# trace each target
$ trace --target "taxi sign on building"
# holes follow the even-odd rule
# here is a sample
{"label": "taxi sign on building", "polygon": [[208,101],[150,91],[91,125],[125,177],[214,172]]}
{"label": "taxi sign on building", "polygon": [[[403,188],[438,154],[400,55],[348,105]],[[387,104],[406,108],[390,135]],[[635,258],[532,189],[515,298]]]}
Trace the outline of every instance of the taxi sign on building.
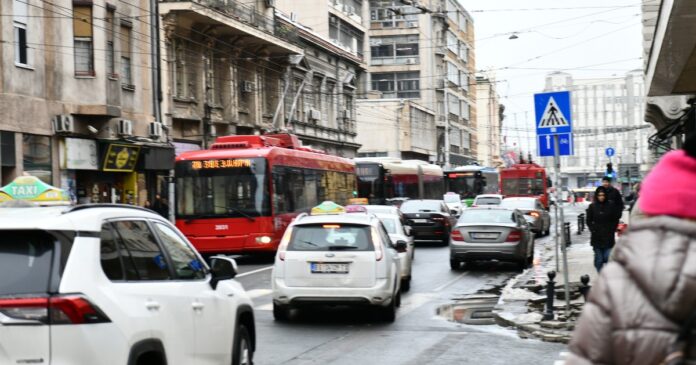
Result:
{"label": "taxi sign on building", "polygon": [[344,207],[333,202],[329,201],[325,201],[319,205],[311,209],[311,215],[319,215],[340,214],[345,213]]}
{"label": "taxi sign on building", "polygon": [[47,184],[34,176],[20,176],[4,187],[0,188],[0,202],[21,200],[22,201],[36,202],[43,205],[60,204],[66,204],[70,202],[70,198],[66,192],[56,187]]}

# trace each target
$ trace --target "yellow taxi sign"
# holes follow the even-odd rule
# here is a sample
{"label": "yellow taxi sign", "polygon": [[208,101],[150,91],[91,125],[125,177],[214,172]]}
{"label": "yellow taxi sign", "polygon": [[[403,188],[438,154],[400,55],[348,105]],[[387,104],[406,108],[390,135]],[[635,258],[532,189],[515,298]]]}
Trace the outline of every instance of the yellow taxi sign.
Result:
{"label": "yellow taxi sign", "polygon": [[0,188],[0,202],[13,201],[22,201],[35,202],[41,205],[70,204],[70,197],[63,190],[45,183],[34,176],[20,176],[4,187]]}
{"label": "yellow taxi sign", "polygon": [[330,201],[326,201],[311,209],[311,215],[321,215],[340,214],[345,213],[345,208],[342,206]]}

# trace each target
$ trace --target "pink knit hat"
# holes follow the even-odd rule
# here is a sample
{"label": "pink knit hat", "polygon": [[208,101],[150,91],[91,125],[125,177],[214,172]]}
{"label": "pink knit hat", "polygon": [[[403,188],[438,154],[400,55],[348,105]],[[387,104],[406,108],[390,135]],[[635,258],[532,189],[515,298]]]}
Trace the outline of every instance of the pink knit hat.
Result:
{"label": "pink knit hat", "polygon": [[647,215],[666,215],[684,218],[696,219],[696,173],[696,159],[687,154],[683,149],[666,153],[646,177],[642,183],[638,202],[640,210]]}

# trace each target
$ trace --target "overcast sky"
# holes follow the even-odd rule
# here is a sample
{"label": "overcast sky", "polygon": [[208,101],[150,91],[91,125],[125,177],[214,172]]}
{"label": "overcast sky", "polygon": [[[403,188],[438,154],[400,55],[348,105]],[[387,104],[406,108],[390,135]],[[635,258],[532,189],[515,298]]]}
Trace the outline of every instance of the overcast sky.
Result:
{"label": "overcast sky", "polygon": [[[544,90],[545,74],[558,70],[570,73],[576,78],[600,77],[625,74],[629,70],[642,68],[641,0],[459,0],[473,17],[476,36],[476,70],[494,70],[501,101],[506,107],[506,119],[503,126],[503,135],[507,137],[508,144],[516,143],[526,151],[535,152],[533,94]],[[510,34],[517,32],[518,39],[510,40]]]}

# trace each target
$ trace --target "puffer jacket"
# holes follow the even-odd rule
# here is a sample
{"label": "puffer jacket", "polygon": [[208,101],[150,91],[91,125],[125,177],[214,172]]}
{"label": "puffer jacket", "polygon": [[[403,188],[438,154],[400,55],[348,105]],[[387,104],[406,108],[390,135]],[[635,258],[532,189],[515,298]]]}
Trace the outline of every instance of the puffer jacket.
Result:
{"label": "puffer jacket", "polygon": [[[629,231],[614,249],[613,258],[602,270],[600,276],[592,288],[588,301],[574,331],[566,364],[570,365],[587,364],[615,364],[619,365],[638,364],[658,364],[664,360],[670,346],[675,339],[682,323],[696,310],[696,221],[663,216],[644,218],[631,223]],[[696,364],[696,333],[693,333],[688,349],[688,364]]]}

